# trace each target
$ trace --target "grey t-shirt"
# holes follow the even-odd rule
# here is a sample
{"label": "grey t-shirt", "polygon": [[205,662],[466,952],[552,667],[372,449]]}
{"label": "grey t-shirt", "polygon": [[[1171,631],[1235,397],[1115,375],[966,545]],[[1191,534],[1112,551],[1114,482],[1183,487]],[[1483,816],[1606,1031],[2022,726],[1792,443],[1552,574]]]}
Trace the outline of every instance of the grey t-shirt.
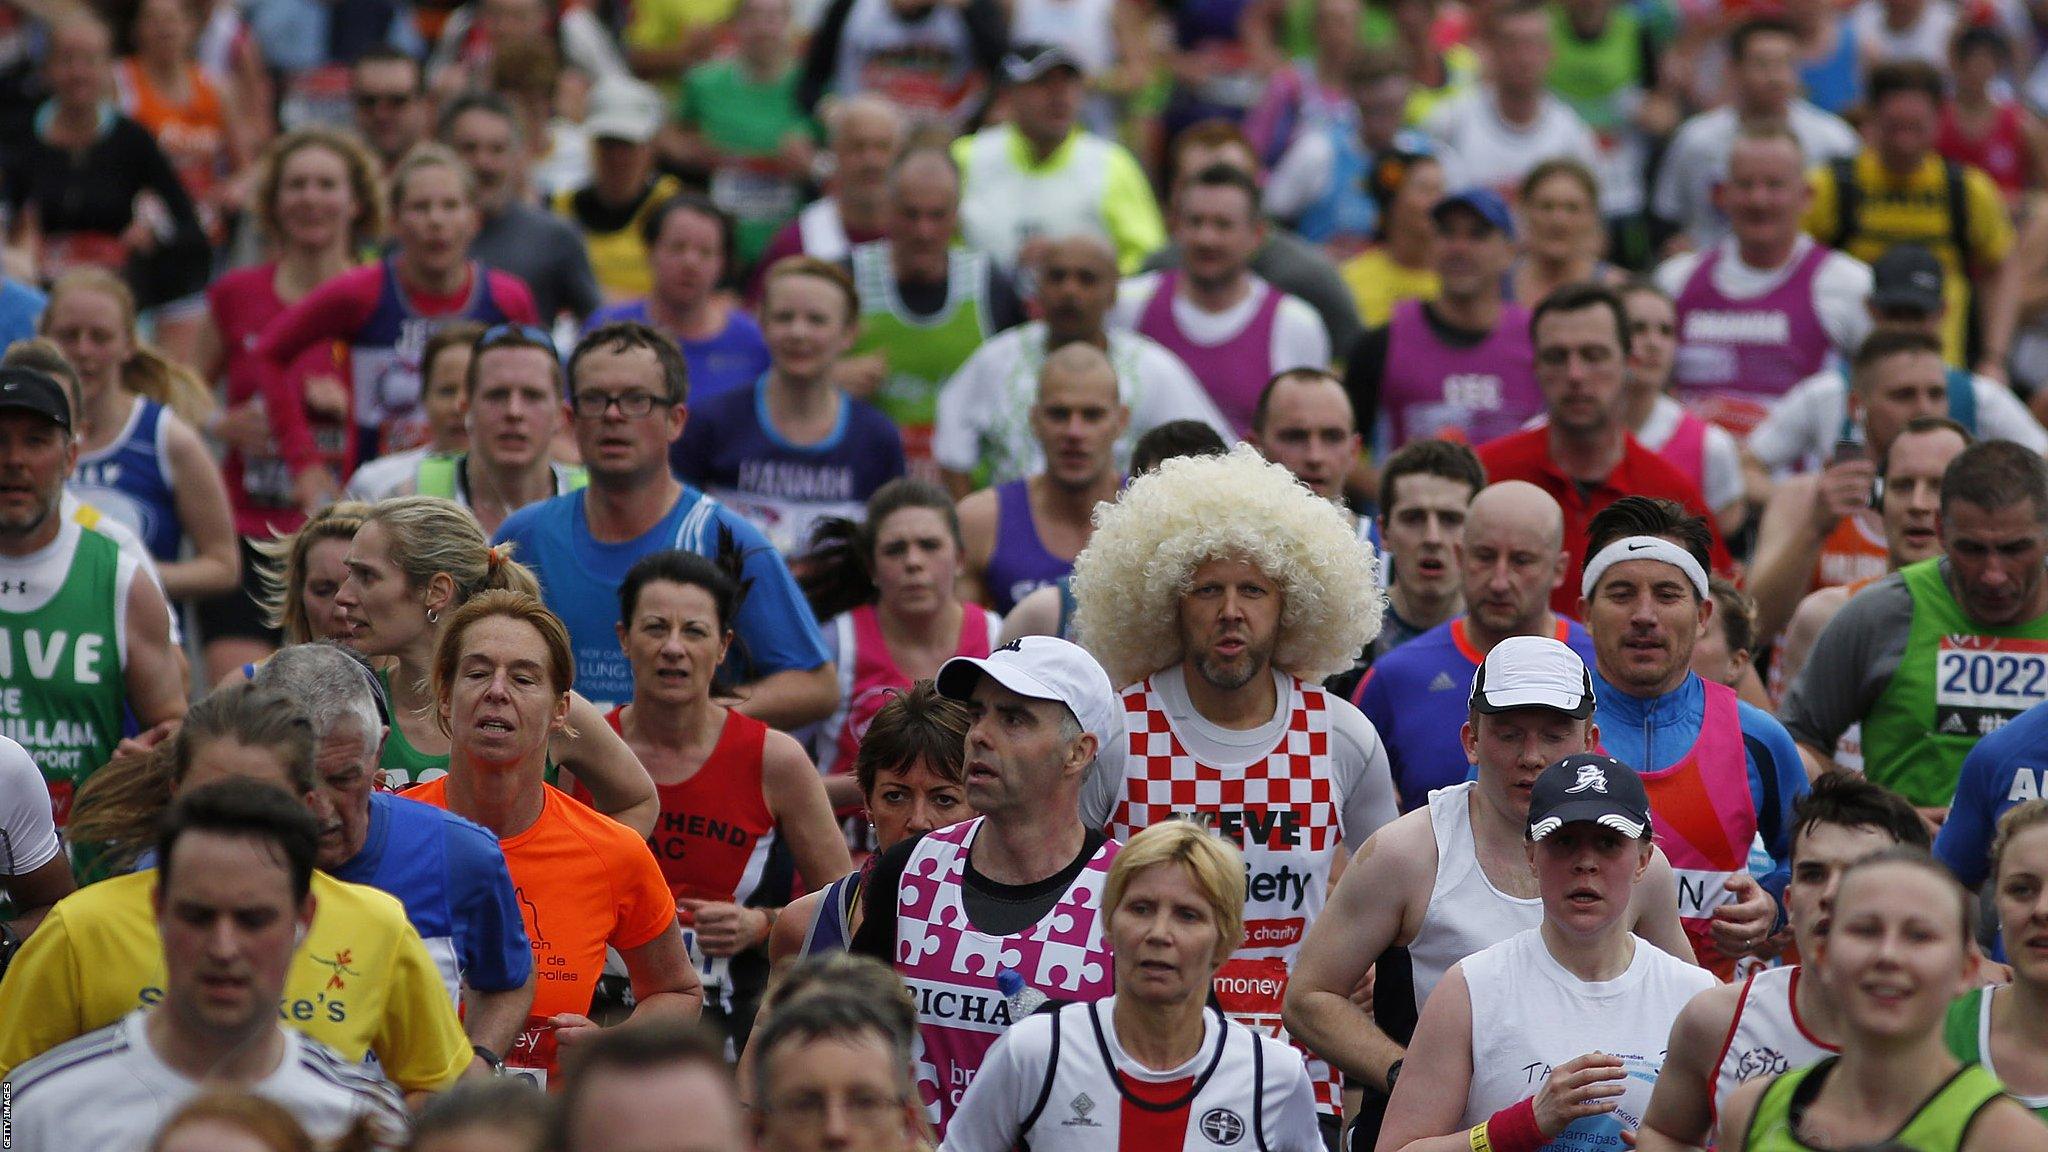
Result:
{"label": "grey t-shirt", "polygon": [[[1844,730],[1865,718],[1901,664],[1910,634],[1915,603],[1900,574],[1892,573],[1853,596],[1820,633],[1805,664],[1779,708],[1777,716],[1798,744],[1832,751]],[[1941,565],[1945,579],[1947,571],[1945,559]]]}
{"label": "grey t-shirt", "polygon": [[[1362,331],[1354,297],[1337,272],[1334,264],[1308,243],[1291,234],[1275,229],[1252,260],[1252,272],[1281,290],[1306,302],[1317,312],[1329,337],[1329,345],[1335,358],[1344,359]],[[1182,262],[1178,245],[1170,244],[1146,258],[1144,272],[1178,268]]]}
{"label": "grey t-shirt", "polygon": [[581,322],[601,303],[601,296],[582,236],[566,220],[528,204],[516,203],[499,216],[485,221],[471,249],[471,256],[489,266],[519,277],[530,288],[542,326],[550,325],[565,310]]}

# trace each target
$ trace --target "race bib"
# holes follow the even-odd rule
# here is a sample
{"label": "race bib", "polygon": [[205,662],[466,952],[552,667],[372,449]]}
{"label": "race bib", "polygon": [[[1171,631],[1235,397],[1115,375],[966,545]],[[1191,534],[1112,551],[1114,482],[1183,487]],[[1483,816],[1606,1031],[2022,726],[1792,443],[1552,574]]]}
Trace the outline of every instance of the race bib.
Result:
{"label": "race bib", "polygon": [[1218,1006],[1232,1019],[1254,1031],[1281,1040],[1288,1039],[1281,1015],[1288,979],[1286,962],[1278,957],[1254,959],[1231,958],[1217,972],[1211,984]]}
{"label": "race bib", "polygon": [[1981,737],[1995,732],[2030,707],[2048,698],[2048,641],[1949,634],[1941,639],[1936,654],[1935,732],[1942,735]]}
{"label": "race bib", "polygon": [[799,206],[797,191],[793,183],[784,177],[754,170],[741,165],[729,165],[714,171],[710,183],[710,193],[714,204],[741,221],[779,221],[793,215]]}
{"label": "race bib", "polygon": [[529,1016],[525,1027],[517,1037],[512,1050],[505,1057],[505,1075],[525,1078],[543,1091],[547,1088],[550,1069],[556,1064],[558,1054],[555,1026],[547,1017]]}

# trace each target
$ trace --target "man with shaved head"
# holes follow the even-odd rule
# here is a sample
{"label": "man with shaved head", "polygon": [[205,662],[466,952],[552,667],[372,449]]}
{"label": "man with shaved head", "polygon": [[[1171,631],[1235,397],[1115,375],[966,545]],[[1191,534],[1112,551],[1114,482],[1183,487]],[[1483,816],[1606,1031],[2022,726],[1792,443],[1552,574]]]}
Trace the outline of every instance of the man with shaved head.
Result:
{"label": "man with shaved head", "polygon": [[899,425],[913,473],[936,478],[930,453],[938,391],[987,338],[1024,322],[1024,307],[1009,278],[984,254],[955,243],[959,220],[960,175],[948,153],[940,148],[912,147],[898,158],[889,173],[885,239],[853,247],[850,260],[862,310],[852,352],[834,370],[834,381],[856,398],[872,402]]}
{"label": "man with shaved head", "polygon": [[1079,342],[1104,351],[1115,369],[1121,399],[1131,412],[1130,423],[1115,445],[1119,469],[1127,468],[1133,444],[1148,430],[1176,420],[1197,420],[1215,429],[1228,445],[1233,439],[1230,426],[1184,364],[1156,342],[1133,331],[1104,327],[1119,285],[1116,254],[1106,240],[1088,233],[1046,240],[1038,265],[1037,296],[1043,317],[985,340],[944,386],[938,397],[933,457],[956,498],[979,486],[1009,483],[1044,470],[1045,460],[1031,422],[1039,372],[1050,350]]}
{"label": "man with shaved head", "polygon": [[1486,486],[1470,503],[1465,524],[1461,564],[1465,613],[1382,655],[1360,683],[1353,700],[1383,736],[1403,812],[1422,807],[1431,791],[1466,779],[1468,760],[1460,735],[1461,709],[1475,669],[1500,642],[1512,636],[1547,636],[1569,646],[1588,665],[1595,659],[1591,638],[1578,623],[1555,612],[1550,604],[1567,566],[1563,510],[1549,494],[1527,482],[1511,480]]}
{"label": "man with shaved head", "polygon": [[1096,504],[1114,499],[1122,483],[1115,448],[1130,423],[1130,411],[1120,396],[1118,375],[1107,354],[1092,344],[1074,341],[1048,354],[1038,375],[1036,400],[1030,411],[1030,428],[1046,463],[1038,474],[977,492],[963,499],[958,508],[969,597],[1006,615],[1019,599],[1067,574],[1091,535]]}

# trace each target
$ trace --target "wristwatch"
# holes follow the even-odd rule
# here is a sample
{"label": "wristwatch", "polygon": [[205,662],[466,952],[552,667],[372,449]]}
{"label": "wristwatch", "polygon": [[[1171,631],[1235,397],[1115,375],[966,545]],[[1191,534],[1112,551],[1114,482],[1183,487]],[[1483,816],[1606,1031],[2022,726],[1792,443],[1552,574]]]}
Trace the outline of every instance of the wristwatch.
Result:
{"label": "wristwatch", "polygon": [[488,1065],[493,1075],[503,1075],[505,1070],[505,1063],[502,1057],[489,1048],[480,1044],[472,1044],[474,1054]]}

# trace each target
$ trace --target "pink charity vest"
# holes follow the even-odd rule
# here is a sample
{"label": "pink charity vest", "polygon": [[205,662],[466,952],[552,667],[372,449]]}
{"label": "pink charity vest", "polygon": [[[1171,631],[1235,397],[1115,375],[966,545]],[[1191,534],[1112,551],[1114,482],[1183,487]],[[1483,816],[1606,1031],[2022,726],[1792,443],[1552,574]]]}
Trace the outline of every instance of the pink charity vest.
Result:
{"label": "pink charity vest", "polygon": [[[859,744],[877,711],[898,691],[907,691],[912,685],[911,679],[898,667],[889,654],[874,605],[866,603],[851,610],[856,645],[847,713],[837,735],[838,756],[833,764],[838,771],[851,772]],[[960,634],[954,656],[987,657],[992,649],[988,614],[975,604],[964,604]]]}
{"label": "pink charity vest", "polygon": [[913,1063],[921,1095],[940,1139],[986,1054],[1010,1023],[1007,1000],[997,988],[997,969],[1007,966],[1051,999],[1092,1002],[1114,992],[1113,963],[1100,904],[1108,870],[1121,845],[1114,838],[1104,841],[1051,911],[1025,933],[995,937],[973,929],[961,898],[969,849],[985,818],[976,818],[924,835],[907,861],[898,888],[898,935],[896,968],[917,1003],[920,1029]]}
{"label": "pink charity vest", "polygon": [[1546,410],[1533,371],[1534,357],[1527,310],[1513,303],[1504,303],[1491,333],[1478,345],[1464,349],[1444,343],[1431,327],[1419,300],[1397,303],[1389,323],[1389,338],[1379,397],[1389,452],[1417,439],[1444,438],[1479,445],[1522,429]]}
{"label": "pink charity vest", "polygon": [[1722,294],[1713,284],[1713,272],[1727,249],[1718,246],[1701,260],[1675,300],[1679,342],[1673,369],[1673,385],[1677,396],[1698,414],[1743,438],[1767,415],[1771,405],[1825,365],[1833,344],[1814,305],[1814,279],[1831,250],[1816,242],[1778,286],[1757,298],[1735,299]]}
{"label": "pink charity vest", "polygon": [[1284,294],[1277,288],[1254,277],[1254,290],[1266,293],[1248,324],[1226,341],[1213,345],[1198,344],[1185,334],[1174,318],[1172,305],[1181,274],[1176,269],[1160,273],[1156,289],[1140,316],[1135,330],[1166,347],[1187,366],[1230,422],[1240,439],[1249,435],[1258,397],[1272,373],[1272,349],[1275,321]]}
{"label": "pink charity vest", "polygon": [[1668,440],[1656,451],[1660,456],[1689,479],[1704,493],[1706,488],[1704,474],[1705,455],[1704,451],[1707,423],[1688,410],[1683,414]]}
{"label": "pink charity vest", "polygon": [[[1329,696],[1322,688],[1289,676],[1286,728],[1261,763],[1227,772],[1199,762],[1185,749],[1149,679],[1123,690],[1128,740],[1123,789],[1104,831],[1120,840],[1174,815],[1202,814],[1213,831],[1239,845],[1246,861],[1248,892],[1244,911],[1246,942],[1216,974],[1213,987],[1222,1008],[1243,1025],[1287,1041],[1281,1010],[1288,977],[1302,941],[1324,905],[1331,870],[1344,845],[1341,806],[1330,764]],[[1341,1078],[1326,1062],[1302,1048],[1320,1111],[1341,1111]]]}
{"label": "pink charity vest", "polygon": [[1725,982],[1734,976],[1735,961],[1720,954],[1708,931],[1714,909],[1733,899],[1723,886],[1731,877],[1746,871],[1749,852],[1758,830],[1735,691],[1717,683],[1702,680],[1705,691],[1704,720],[1694,745],[1678,763],[1659,771],[1640,773],[1651,803],[1655,842],[1665,853],[1677,877],[1680,917],[1700,964]]}

